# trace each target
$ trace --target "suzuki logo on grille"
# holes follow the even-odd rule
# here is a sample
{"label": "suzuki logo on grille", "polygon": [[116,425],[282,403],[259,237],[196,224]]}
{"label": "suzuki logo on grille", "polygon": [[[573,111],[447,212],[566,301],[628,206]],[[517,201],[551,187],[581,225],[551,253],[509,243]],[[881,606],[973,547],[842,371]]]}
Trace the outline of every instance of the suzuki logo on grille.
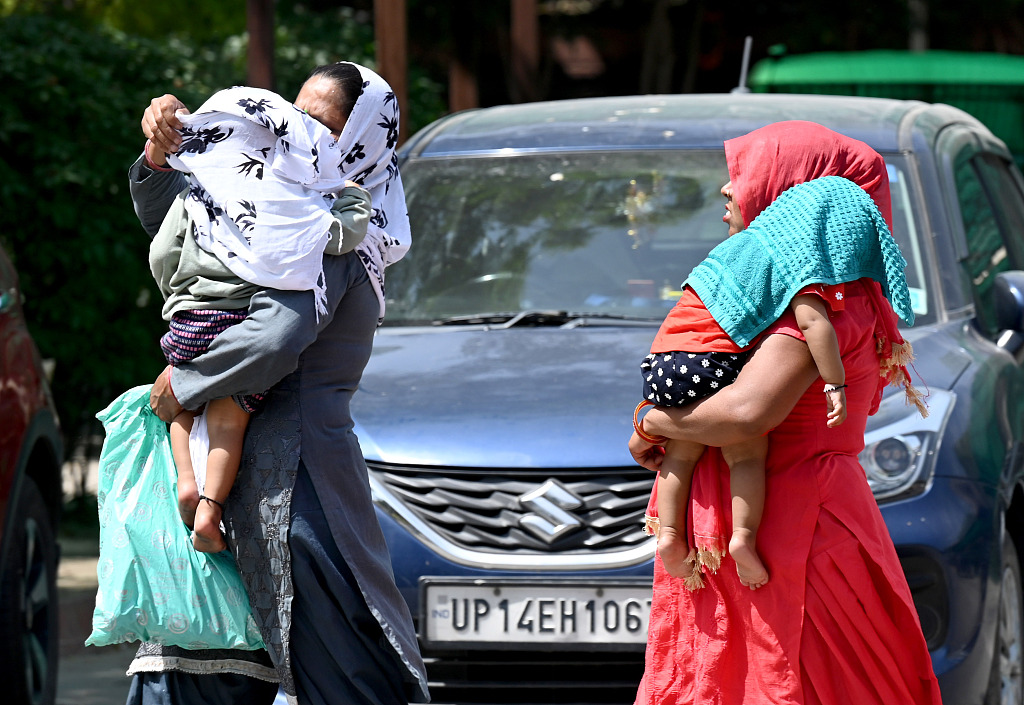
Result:
{"label": "suzuki logo on grille", "polygon": [[557,480],[549,479],[538,488],[522,495],[518,498],[520,505],[532,512],[519,519],[520,526],[542,540],[550,544],[564,535],[583,527],[583,522],[567,510],[577,509],[583,505],[583,500]]}

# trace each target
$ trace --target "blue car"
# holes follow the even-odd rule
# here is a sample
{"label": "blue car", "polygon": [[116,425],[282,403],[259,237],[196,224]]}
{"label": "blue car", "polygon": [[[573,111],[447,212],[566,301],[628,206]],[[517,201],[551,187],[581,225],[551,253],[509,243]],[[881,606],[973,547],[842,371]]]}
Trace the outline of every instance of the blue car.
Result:
{"label": "blue car", "polygon": [[450,115],[423,129],[403,146],[401,165],[416,242],[408,256],[389,270],[387,316],[352,408],[379,514],[392,554],[396,578],[415,616],[435,703],[631,703],[642,672],[655,545],[640,529],[654,474],[635,465],[627,451],[633,408],[640,397],[639,363],[691,268],[726,236],[720,187],[728,180],[722,142],[769,123],[790,118],[814,121],[872,145],[887,160],[896,237],[904,254],[917,324],[904,332],[918,354],[912,373],[927,396],[931,415],[923,419],[898,396],[888,396],[868,426],[861,460],[903,564],[946,703],[1022,703],[1022,583],[1018,548],[1024,548],[1024,181],[1004,145],[976,119],[951,107],[910,101],[823,96],[729,94],[597,98],[490,108]]}

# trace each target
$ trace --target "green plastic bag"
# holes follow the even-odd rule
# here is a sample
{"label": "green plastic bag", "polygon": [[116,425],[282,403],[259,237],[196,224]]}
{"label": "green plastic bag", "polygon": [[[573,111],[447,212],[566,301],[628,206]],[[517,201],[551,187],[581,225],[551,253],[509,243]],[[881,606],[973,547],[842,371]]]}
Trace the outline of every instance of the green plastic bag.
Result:
{"label": "green plastic bag", "polygon": [[150,386],[131,388],[97,415],[107,432],[99,460],[98,497],[100,528],[100,548],[97,569],[99,584],[90,635],[85,644],[99,646],[139,640],[194,649],[227,648],[252,650],[265,647],[252,617],[247,595],[230,552],[214,554],[194,551],[189,531],[177,512],[176,476],[167,427],[149,407]]}

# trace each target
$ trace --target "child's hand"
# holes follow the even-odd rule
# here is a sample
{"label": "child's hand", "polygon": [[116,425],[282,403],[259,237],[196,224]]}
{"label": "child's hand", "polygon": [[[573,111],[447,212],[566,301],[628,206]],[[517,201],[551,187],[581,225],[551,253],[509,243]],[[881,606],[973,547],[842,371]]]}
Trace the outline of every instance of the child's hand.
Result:
{"label": "child's hand", "polygon": [[663,446],[653,444],[644,440],[634,432],[629,441],[629,450],[637,464],[655,472],[659,472],[664,459],[665,451]]}
{"label": "child's hand", "polygon": [[827,427],[832,428],[837,427],[843,423],[847,417],[845,385],[832,385],[830,384],[825,386],[825,393],[828,411],[827,418]]}

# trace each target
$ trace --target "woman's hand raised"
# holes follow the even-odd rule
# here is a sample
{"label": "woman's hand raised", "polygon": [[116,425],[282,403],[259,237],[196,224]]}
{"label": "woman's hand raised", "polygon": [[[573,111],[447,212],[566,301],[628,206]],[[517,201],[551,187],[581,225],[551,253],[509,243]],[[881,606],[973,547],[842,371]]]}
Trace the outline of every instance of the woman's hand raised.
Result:
{"label": "woman's hand raised", "polygon": [[156,165],[163,166],[166,162],[165,154],[176,152],[182,141],[179,131],[183,126],[175,113],[179,110],[188,111],[185,105],[173,95],[167,94],[153,99],[145,111],[141,123],[143,132],[152,145],[147,147],[148,156]]}

